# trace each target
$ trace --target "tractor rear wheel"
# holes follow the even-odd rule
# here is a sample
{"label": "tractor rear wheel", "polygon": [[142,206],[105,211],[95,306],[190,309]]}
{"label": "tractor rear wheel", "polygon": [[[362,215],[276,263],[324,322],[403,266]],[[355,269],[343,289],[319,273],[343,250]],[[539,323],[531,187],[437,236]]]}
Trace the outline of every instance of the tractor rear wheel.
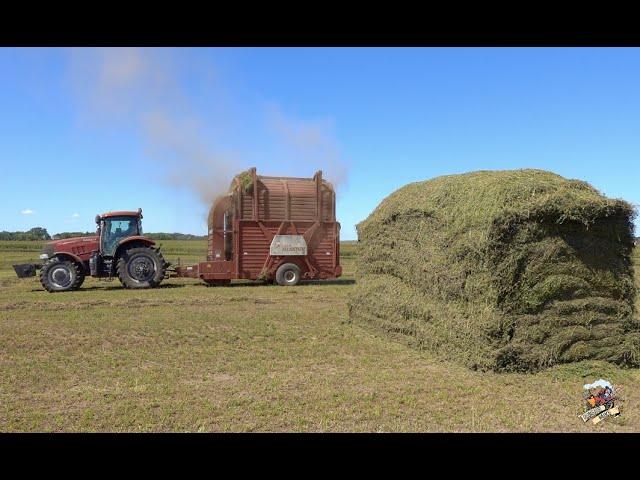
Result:
{"label": "tractor rear wheel", "polygon": [[50,293],[74,290],[80,287],[84,280],[84,274],[76,262],[68,260],[63,260],[54,257],[45,263],[40,272],[40,281],[43,287]]}
{"label": "tractor rear wheel", "polygon": [[137,248],[132,248],[124,252],[117,262],[117,274],[120,281],[125,288],[151,288],[156,287],[161,283],[164,278],[167,264],[159,250],[149,247],[139,247]]}
{"label": "tractor rear wheel", "polygon": [[301,274],[300,269],[296,264],[291,263],[287,263],[280,266],[276,272],[276,281],[279,285],[284,286],[293,286],[297,285],[300,279]]}

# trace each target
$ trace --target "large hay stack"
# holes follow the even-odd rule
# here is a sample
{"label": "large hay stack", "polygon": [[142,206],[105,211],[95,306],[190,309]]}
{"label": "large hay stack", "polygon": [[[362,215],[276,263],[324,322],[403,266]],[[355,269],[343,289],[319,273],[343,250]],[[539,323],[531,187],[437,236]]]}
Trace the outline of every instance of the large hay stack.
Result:
{"label": "large hay stack", "polygon": [[608,199],[584,181],[568,180],[547,171],[529,170],[483,171],[441,177],[404,186],[385,199],[368,218],[358,225],[357,284],[349,303],[350,319],[370,323],[417,346],[463,362],[471,368],[510,371],[533,371],[559,363],[598,358],[631,367],[640,363],[640,322],[634,318],[635,290],[631,257],[633,246],[633,207],[624,201]]}

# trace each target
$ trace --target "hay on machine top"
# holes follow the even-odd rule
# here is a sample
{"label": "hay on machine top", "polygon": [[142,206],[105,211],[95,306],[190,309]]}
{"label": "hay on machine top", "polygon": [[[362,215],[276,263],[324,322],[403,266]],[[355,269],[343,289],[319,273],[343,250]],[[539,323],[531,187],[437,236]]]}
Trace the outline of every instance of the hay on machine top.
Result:
{"label": "hay on machine top", "polygon": [[478,369],[534,371],[557,363],[588,359],[602,359],[625,365],[636,365],[640,359],[640,325],[633,315],[635,291],[631,258],[633,243],[633,208],[625,201],[606,198],[587,183],[540,170],[525,169],[506,171],[482,171],[441,177],[407,185],[385,198],[369,217],[357,226],[359,239],[356,288],[350,302],[350,319],[372,324],[419,347],[432,350]]}

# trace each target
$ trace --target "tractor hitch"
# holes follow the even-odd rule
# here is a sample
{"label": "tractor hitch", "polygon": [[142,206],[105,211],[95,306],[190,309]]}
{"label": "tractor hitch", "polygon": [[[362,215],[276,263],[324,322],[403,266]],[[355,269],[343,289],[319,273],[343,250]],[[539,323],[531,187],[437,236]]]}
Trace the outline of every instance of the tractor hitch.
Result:
{"label": "tractor hitch", "polygon": [[32,277],[36,275],[36,270],[42,268],[42,264],[20,264],[16,265],[13,265],[14,270],[19,278],[25,278]]}

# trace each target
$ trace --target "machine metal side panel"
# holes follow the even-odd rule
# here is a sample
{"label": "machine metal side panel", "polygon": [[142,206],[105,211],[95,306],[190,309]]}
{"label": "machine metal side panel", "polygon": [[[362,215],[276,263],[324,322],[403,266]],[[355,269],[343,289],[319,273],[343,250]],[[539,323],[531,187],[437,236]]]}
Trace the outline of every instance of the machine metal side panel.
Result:
{"label": "machine metal side panel", "polygon": [[303,235],[275,235],[270,245],[270,250],[269,252],[271,256],[307,256],[307,245]]}

